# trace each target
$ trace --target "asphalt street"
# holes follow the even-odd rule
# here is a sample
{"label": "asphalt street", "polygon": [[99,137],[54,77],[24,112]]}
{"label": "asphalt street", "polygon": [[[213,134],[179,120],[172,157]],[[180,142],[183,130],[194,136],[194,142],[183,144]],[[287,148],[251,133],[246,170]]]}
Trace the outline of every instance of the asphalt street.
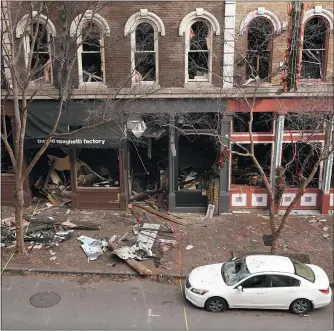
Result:
{"label": "asphalt street", "polygon": [[[333,330],[333,305],[311,312],[309,316],[296,316],[284,311],[238,310],[232,310],[216,314],[199,309],[186,302],[182,298],[179,285],[165,285],[154,281],[138,279],[126,281],[114,281],[106,279],[54,276],[15,276],[3,275],[2,282],[2,330],[17,330],[21,329],[30,330],[121,330],[128,329],[151,330],[187,330],[186,319],[190,330],[200,329],[209,330],[222,330],[227,329],[240,330],[245,329],[268,330],[272,329]],[[30,297],[41,292],[56,292],[60,298],[59,302],[50,308],[37,308],[30,304]],[[44,304],[48,302],[41,300]]]}

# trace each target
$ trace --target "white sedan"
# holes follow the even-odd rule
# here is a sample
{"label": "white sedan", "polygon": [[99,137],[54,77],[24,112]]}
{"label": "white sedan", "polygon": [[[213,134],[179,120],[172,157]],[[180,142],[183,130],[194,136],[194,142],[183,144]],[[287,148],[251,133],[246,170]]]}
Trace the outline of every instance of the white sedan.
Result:
{"label": "white sedan", "polygon": [[318,265],[304,264],[288,257],[272,255],[251,255],[246,257],[233,260],[229,262],[202,266],[191,271],[185,282],[185,293],[186,299],[196,306],[204,308],[212,312],[219,312],[229,308],[281,309],[288,310],[296,314],[306,314],[312,309],[330,305],[332,293],[326,273]]}

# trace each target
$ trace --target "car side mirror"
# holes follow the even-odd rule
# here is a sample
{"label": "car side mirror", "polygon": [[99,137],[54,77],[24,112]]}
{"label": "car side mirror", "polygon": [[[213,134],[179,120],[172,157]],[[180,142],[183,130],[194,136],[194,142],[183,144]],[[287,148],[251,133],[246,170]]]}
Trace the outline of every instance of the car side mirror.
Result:
{"label": "car side mirror", "polygon": [[237,288],[239,292],[243,292],[243,288],[240,284]]}

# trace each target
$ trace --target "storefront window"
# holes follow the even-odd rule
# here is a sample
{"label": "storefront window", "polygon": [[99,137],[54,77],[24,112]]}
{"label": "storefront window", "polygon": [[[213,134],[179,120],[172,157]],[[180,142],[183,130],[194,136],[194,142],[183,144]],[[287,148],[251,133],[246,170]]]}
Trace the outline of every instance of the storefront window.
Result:
{"label": "storefront window", "polygon": [[119,158],[118,151],[112,148],[106,149],[90,149],[85,148],[81,149],[76,149],[75,153],[76,155],[77,187],[82,188],[116,188],[120,187],[119,168]]}
{"label": "storefront window", "polygon": [[[262,179],[259,172],[252,159],[249,157],[240,156],[232,153],[232,157],[231,172],[232,173],[231,180],[232,185],[236,187],[239,185],[245,186],[260,187],[260,188],[265,187]],[[271,143],[263,144],[254,144],[254,153],[257,160],[260,164],[266,175],[268,178],[270,175],[272,145]],[[233,145],[232,150],[233,151],[241,153],[245,153],[245,151],[240,147],[236,145]],[[240,144],[248,150],[250,150],[250,144]]]}
{"label": "storefront window", "polygon": [[[273,113],[265,112],[254,112],[253,115],[252,132],[272,132]],[[249,112],[238,112],[234,113],[233,120],[233,132],[249,132],[249,128],[250,114]]]}
{"label": "storefront window", "polygon": [[[282,146],[282,165],[285,169],[286,182],[289,187],[300,187],[301,180],[306,179],[310,174],[315,164],[319,157],[320,144],[315,143],[311,144],[297,143],[284,143]],[[319,166],[313,178],[308,187],[317,188],[319,187],[319,182],[320,168]]]}

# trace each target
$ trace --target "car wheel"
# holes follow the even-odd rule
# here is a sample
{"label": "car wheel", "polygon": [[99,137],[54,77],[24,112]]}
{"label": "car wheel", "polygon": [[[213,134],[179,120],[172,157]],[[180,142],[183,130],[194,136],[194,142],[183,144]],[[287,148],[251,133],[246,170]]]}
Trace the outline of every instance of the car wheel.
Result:
{"label": "car wheel", "polygon": [[221,312],[227,309],[227,305],[226,301],[222,298],[218,297],[213,297],[209,299],[208,299],[205,304],[205,308],[207,311],[214,312]]}
{"label": "car wheel", "polygon": [[310,301],[306,299],[304,299],[300,298],[302,299],[297,299],[292,302],[290,307],[290,311],[295,314],[304,314],[308,313],[311,309],[312,305]]}

